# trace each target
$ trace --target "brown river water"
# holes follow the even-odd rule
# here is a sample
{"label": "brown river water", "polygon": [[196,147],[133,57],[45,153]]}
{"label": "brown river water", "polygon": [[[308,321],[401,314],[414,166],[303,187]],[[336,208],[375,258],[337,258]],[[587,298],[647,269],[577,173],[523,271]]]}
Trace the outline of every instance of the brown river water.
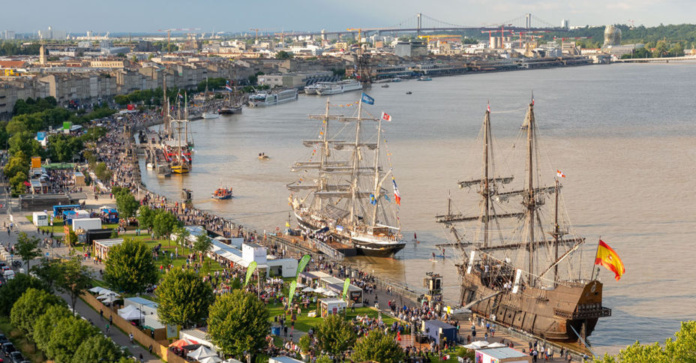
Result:
{"label": "brown river water", "polygon": [[[479,132],[487,101],[491,103],[493,131],[502,155],[514,145],[525,146],[516,138],[533,91],[543,159],[552,178],[558,168],[568,176],[563,182],[563,199],[575,232],[587,238],[583,261],[589,271],[599,236],[616,250],[626,266],[626,273],[619,282],[605,269],[599,275],[604,284],[604,305],[613,309],[613,317],[601,319],[591,339],[596,352],[612,352],[637,340],[645,343],[665,340],[679,329],[679,322],[696,316],[696,286],[693,282],[696,247],[696,111],[692,90],[696,74],[696,65],[606,65],[571,68],[468,75],[435,79],[430,82],[407,81],[368,91],[376,103],[365,108],[377,117],[383,110],[393,116],[393,122],[384,124],[385,137],[402,199],[399,215],[406,241],[417,232],[420,243],[411,243],[393,259],[361,258],[354,261],[366,270],[420,288],[425,271],[435,271],[445,276],[445,296],[455,300],[460,282],[453,266],[458,256],[448,251],[445,261],[431,262],[435,244],[452,241],[451,237],[435,220],[435,215],[446,211],[449,190],[459,210],[477,212],[469,191],[457,189],[456,181],[480,176],[481,150]],[[144,183],[153,191],[179,200],[181,188],[193,189],[195,206],[260,230],[283,229],[289,215],[287,184],[299,178],[289,170],[293,161],[307,161],[312,150],[303,146],[301,140],[316,138],[321,124],[306,115],[324,113],[325,97],[300,95],[299,101],[267,108],[245,109],[243,114],[193,122],[191,128],[195,142],[194,167],[190,175],[159,179],[142,165]],[[215,202],[208,195],[221,185],[234,187],[235,199]],[[347,104],[358,100],[360,92],[332,96],[331,104]],[[261,162],[256,156],[263,151],[272,158]],[[350,115],[355,108],[338,109],[334,111]]]}

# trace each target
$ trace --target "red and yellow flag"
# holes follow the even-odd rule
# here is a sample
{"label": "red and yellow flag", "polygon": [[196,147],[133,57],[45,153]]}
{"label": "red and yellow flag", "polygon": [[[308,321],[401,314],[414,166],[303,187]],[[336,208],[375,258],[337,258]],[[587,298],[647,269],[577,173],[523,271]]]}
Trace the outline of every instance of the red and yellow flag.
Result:
{"label": "red and yellow flag", "polygon": [[615,279],[618,281],[625,272],[625,269],[623,264],[617,253],[608,245],[604,241],[600,240],[595,261],[595,265],[601,265],[611,271],[615,273]]}

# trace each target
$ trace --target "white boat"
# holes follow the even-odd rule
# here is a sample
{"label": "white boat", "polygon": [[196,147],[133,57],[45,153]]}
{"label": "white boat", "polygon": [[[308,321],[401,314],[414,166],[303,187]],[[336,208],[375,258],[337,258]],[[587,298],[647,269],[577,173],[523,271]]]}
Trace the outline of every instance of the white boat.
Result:
{"label": "white boat", "polygon": [[206,119],[212,119],[219,118],[220,115],[216,112],[203,112],[202,115],[203,118]]}
{"label": "white boat", "polygon": [[336,82],[319,82],[305,87],[304,90],[305,94],[310,95],[314,95],[318,94],[317,91],[318,89],[322,89],[335,83]]}
{"label": "white boat", "polygon": [[298,91],[294,88],[277,91],[270,92],[260,92],[250,96],[249,99],[249,107],[262,107],[274,105],[297,100],[298,98]]}
{"label": "white boat", "polygon": [[356,80],[344,80],[346,81],[341,81],[329,86],[325,88],[318,88],[316,92],[320,95],[330,95],[339,94],[352,91],[362,90],[362,84]]}

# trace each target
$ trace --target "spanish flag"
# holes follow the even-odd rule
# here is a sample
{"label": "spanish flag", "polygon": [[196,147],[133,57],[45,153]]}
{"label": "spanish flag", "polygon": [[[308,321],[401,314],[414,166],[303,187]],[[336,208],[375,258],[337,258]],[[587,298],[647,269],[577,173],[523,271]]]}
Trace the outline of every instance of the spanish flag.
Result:
{"label": "spanish flag", "polygon": [[618,281],[625,272],[625,269],[623,264],[617,253],[608,245],[604,241],[600,240],[598,246],[597,253],[595,261],[595,265],[601,265],[611,271],[615,273],[615,279]]}

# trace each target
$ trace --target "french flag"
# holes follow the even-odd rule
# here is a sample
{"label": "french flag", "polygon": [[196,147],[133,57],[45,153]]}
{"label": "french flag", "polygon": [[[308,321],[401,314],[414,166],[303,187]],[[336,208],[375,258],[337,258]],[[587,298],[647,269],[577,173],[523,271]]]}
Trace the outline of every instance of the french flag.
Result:
{"label": "french flag", "polygon": [[396,183],[394,179],[392,179],[393,184],[395,201],[396,201],[397,205],[400,205],[401,197]]}

